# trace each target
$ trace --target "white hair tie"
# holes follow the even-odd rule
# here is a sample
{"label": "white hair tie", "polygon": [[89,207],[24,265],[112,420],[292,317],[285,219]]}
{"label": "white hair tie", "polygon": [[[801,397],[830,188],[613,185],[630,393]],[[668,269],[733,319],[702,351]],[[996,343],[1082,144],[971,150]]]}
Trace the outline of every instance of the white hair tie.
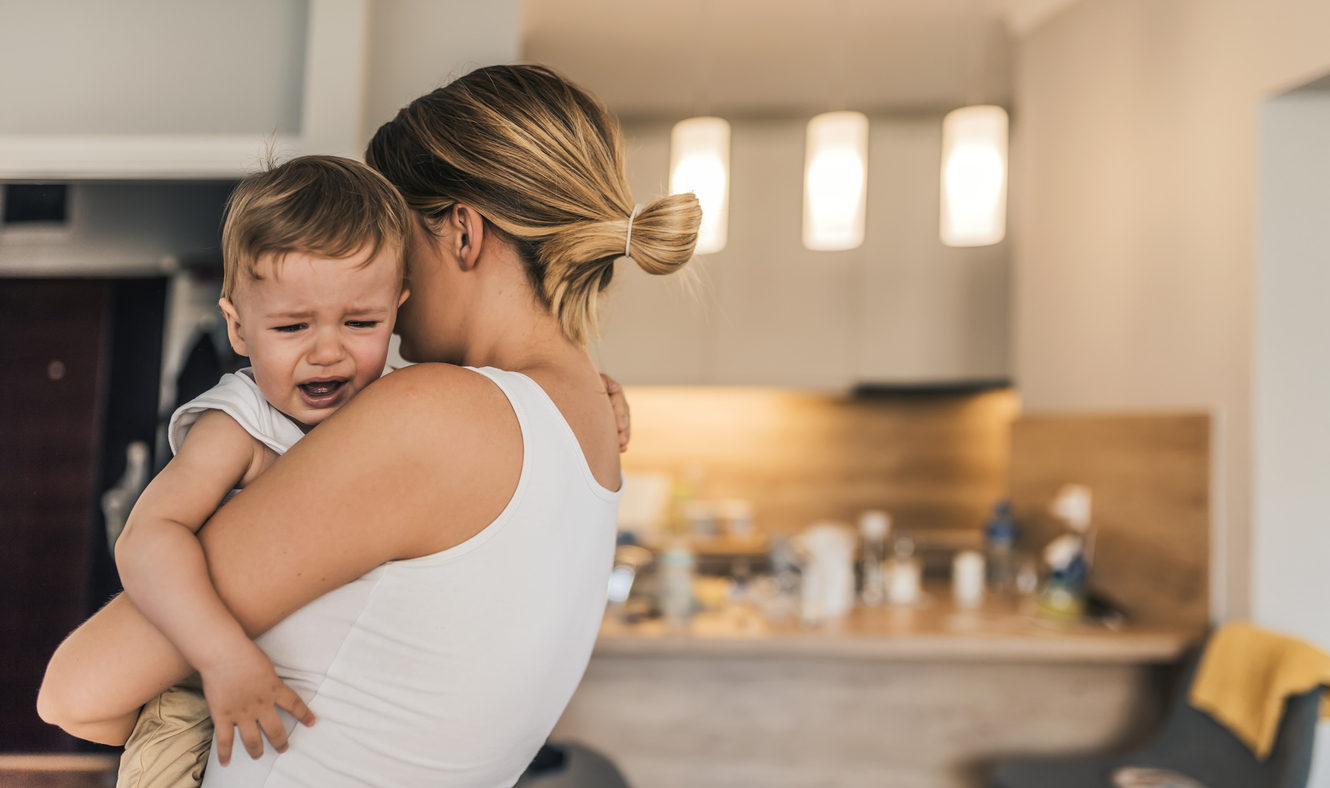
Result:
{"label": "white hair tie", "polygon": [[643,207],[641,204],[636,204],[628,220],[627,232],[626,236],[624,257],[631,257],[630,251],[632,227],[635,219]]}

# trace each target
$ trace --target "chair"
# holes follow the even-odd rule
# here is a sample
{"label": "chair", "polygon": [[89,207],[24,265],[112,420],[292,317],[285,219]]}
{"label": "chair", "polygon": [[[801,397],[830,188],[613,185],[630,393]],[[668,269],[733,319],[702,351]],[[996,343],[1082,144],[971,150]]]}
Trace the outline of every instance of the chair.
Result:
{"label": "chair", "polygon": [[571,744],[547,744],[543,746],[513,788],[630,788],[613,762],[589,748]]}
{"label": "chair", "polygon": [[1272,752],[1264,762],[1258,761],[1252,751],[1225,727],[1188,703],[1187,696],[1199,662],[1199,653],[1190,660],[1171,705],[1165,728],[1146,746],[1131,753],[1106,757],[1066,759],[1021,759],[1004,762],[995,769],[990,784],[995,788],[1111,788],[1111,773],[1119,767],[1132,766],[1165,769],[1187,775],[1208,788],[1306,788],[1320,706],[1320,689],[1288,698]]}

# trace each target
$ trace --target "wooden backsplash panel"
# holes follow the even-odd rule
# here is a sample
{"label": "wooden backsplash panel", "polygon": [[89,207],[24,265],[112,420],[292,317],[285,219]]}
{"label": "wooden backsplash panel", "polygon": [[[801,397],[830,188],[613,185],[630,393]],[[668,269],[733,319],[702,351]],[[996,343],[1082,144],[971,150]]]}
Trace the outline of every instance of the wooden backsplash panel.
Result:
{"label": "wooden backsplash panel", "polygon": [[1048,503],[1064,483],[1086,483],[1093,492],[1093,521],[1097,529],[1096,555],[1090,585],[1123,607],[1135,623],[1202,628],[1208,623],[1208,600],[1210,464],[1210,418],[1203,414],[1134,415],[1084,416],[1040,415],[1020,417],[1012,428],[1011,493],[1016,516],[1024,528],[1023,544],[1029,549],[1040,549],[1064,529],[1048,514]]}
{"label": "wooden backsplash panel", "polygon": [[655,470],[678,474],[693,463],[706,470],[704,498],[746,498],[754,501],[757,526],[770,534],[790,534],[820,519],[835,518],[853,522],[864,509],[881,508],[891,512],[899,529],[978,529],[994,500],[1005,494],[1010,428],[1019,406],[1012,391],[942,396],[848,397],[769,388],[636,386],[627,388],[633,419],[633,436],[623,463],[626,470]]}

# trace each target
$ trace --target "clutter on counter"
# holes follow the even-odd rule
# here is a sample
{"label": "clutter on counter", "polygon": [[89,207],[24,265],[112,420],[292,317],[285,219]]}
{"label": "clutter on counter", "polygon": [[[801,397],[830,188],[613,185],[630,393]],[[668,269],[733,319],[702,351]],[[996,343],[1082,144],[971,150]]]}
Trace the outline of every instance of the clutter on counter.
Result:
{"label": "clutter on counter", "polygon": [[682,636],[700,630],[754,633],[796,624],[806,629],[837,625],[858,607],[903,609],[944,607],[958,611],[1006,610],[1005,615],[1024,624],[1036,619],[1045,627],[1074,628],[1088,617],[1119,630],[1128,622],[1109,600],[1090,594],[1089,579],[1095,544],[1090,488],[1077,484],[1063,484],[1046,507],[1066,531],[1046,545],[1037,558],[1021,541],[1021,529],[1007,500],[996,501],[986,522],[971,531],[898,529],[890,512],[875,508],[859,513],[857,527],[838,520],[821,520],[788,537],[767,538],[750,500],[705,498],[706,470],[692,464],[678,478],[665,474],[639,474],[630,479],[618,553],[609,589],[610,615],[630,625],[658,618],[669,632]]}

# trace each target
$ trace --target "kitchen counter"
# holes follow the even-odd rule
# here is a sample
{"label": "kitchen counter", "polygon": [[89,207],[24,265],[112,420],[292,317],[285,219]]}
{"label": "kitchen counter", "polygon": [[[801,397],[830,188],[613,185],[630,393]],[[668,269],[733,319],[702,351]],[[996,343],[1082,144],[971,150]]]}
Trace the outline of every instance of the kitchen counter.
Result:
{"label": "kitchen counter", "polygon": [[940,594],[934,594],[922,606],[905,608],[858,608],[842,621],[806,628],[793,621],[772,624],[753,611],[744,609],[698,614],[686,633],[672,633],[659,618],[627,625],[612,613],[606,617],[594,654],[601,657],[661,656],[710,657],[790,657],[883,660],[927,660],[933,662],[1114,663],[1175,663],[1189,646],[1199,641],[1201,632],[1155,627],[1127,627],[1116,631],[1093,623],[1058,628],[1035,621],[1012,606],[991,602],[974,611],[957,610]]}
{"label": "kitchen counter", "polygon": [[992,761],[1011,755],[1084,753],[1122,748],[1149,736],[1157,727],[1171,680],[1184,652],[1200,632],[1134,627],[1115,632],[1090,624],[1054,630],[993,601],[977,611],[956,611],[942,588],[918,608],[858,609],[839,624],[803,629],[796,622],[772,623],[743,607],[695,616],[687,633],[671,634],[659,619],[627,625],[612,613],[606,619],[585,676],[552,737],[586,744],[613,758],[635,788],[700,788],[889,785],[911,788],[981,788]]}

